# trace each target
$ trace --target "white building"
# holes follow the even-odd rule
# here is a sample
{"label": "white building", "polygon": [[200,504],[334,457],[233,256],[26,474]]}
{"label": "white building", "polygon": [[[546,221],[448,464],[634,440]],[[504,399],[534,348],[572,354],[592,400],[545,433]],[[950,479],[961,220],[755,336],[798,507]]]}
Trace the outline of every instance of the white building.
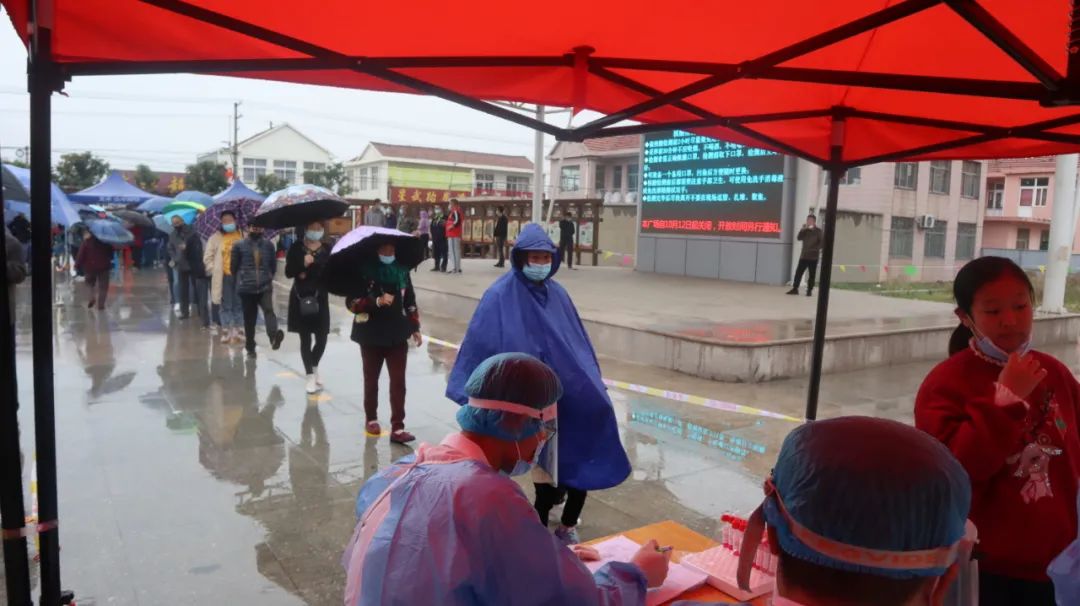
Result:
{"label": "white building", "polygon": [[391,144],[371,142],[361,155],[345,163],[345,170],[353,195],[364,200],[377,198],[395,203],[417,202],[422,203],[446,202],[451,196],[531,197],[533,164],[527,157],[467,151]]}
{"label": "white building", "polygon": [[640,179],[639,161],[643,139],[639,134],[604,138],[587,139],[582,142],[558,142],[548,155],[553,191],[547,192],[553,199],[601,198],[607,204],[623,204],[634,205],[638,202]]}
{"label": "white building", "polygon": [[332,162],[332,153],[287,123],[283,123],[258,133],[238,143],[238,156],[239,172],[232,165],[232,149],[226,147],[197,156],[197,162],[210,161],[225,164],[244,182],[254,187],[259,177],[269,173],[275,173],[290,184],[302,184],[305,171],[322,170]]}

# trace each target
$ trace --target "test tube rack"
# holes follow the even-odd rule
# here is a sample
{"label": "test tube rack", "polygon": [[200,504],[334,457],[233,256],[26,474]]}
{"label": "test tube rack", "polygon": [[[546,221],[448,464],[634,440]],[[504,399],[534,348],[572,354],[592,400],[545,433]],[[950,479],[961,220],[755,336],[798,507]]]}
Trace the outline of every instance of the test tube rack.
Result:
{"label": "test tube rack", "polygon": [[681,560],[682,564],[706,575],[708,584],[741,601],[747,601],[772,592],[774,588],[777,559],[771,552],[764,538],[756,553],[749,581],[750,591],[744,591],[738,587],[737,576],[738,565],[747,523],[745,519],[731,515],[724,515],[722,519],[721,544],[717,546],[701,552],[684,556]]}

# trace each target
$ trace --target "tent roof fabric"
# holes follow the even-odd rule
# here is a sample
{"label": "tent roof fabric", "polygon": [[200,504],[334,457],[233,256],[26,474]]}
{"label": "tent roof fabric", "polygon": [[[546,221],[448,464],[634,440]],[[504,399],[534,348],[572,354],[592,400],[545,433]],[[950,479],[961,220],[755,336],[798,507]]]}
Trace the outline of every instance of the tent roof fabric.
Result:
{"label": "tent roof fabric", "polygon": [[[1070,0],[838,0],[811,2],[722,0],[679,4],[676,10],[628,10],[624,2],[555,0],[539,12],[531,4],[486,0],[426,4],[420,20],[412,3],[327,2],[308,12],[284,0],[52,0],[52,57],[68,75],[176,72],[211,73],[362,89],[432,94],[534,127],[531,118],[481,100],[502,100],[591,109],[608,116],[571,132],[549,124],[540,128],[565,139],[644,132],[652,125],[665,124],[736,142],[773,148],[824,164],[853,165],[900,159],[1017,157],[1060,153],[1080,148],[1080,109],[1071,107],[1080,73],[1069,75]],[[1,0],[23,40],[29,37],[28,0]],[[464,35],[476,13],[495,19],[489,35]],[[831,155],[830,132],[836,118],[844,118],[842,156]],[[400,24],[407,36],[397,27],[370,28],[358,37],[353,24],[361,22]],[[600,130],[631,118],[646,125]]]}
{"label": "tent roof fabric", "polygon": [[75,202],[86,203],[109,204],[114,203],[119,204],[140,203],[155,196],[125,181],[120,171],[113,170],[102,182],[83,190],[72,194],[68,197]]}

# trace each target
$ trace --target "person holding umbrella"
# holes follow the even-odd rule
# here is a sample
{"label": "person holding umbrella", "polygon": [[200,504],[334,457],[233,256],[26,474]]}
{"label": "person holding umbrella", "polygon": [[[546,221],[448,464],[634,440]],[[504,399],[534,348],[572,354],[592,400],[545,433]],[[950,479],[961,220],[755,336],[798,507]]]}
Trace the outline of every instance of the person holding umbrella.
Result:
{"label": "person holding umbrella", "polygon": [[114,247],[98,239],[91,230],[84,239],[76,257],[76,268],[84,275],[88,293],[88,308],[94,309],[96,304],[98,311],[104,311],[108,293],[114,253]]}
{"label": "person holding umbrella", "polygon": [[419,239],[396,230],[367,226],[362,226],[348,233],[336,243],[322,275],[329,293],[345,296],[347,308],[355,315],[351,338],[360,345],[363,362],[366,429],[369,434],[380,435],[381,429],[378,419],[379,379],[384,363],[390,374],[391,442],[405,444],[416,439],[405,428],[406,366],[410,339],[418,346],[422,343],[419,314],[415,292],[408,273],[423,260]]}
{"label": "person holding umbrella", "polygon": [[241,303],[244,322],[247,354],[249,358],[256,358],[255,333],[258,310],[262,309],[267,333],[273,350],[279,349],[284,338],[284,332],[278,328],[278,322],[273,307],[273,278],[276,272],[277,263],[274,245],[264,237],[263,228],[257,225],[251,225],[247,237],[233,244],[231,252],[231,274],[235,277],[238,296]]}
{"label": "person holding umbrella", "polygon": [[307,394],[315,394],[322,390],[323,386],[318,366],[325,350],[330,326],[328,293],[323,283],[322,274],[331,252],[324,242],[325,228],[322,222],[316,221],[309,224],[303,229],[297,229],[297,239],[288,250],[286,258],[285,276],[294,280],[290,293],[287,321],[289,331],[300,335],[301,357],[305,368]]}
{"label": "person holding umbrella", "polygon": [[225,210],[220,213],[220,228],[207,241],[203,257],[203,261],[211,280],[211,302],[219,308],[222,331],[221,342],[227,344],[240,342],[240,327],[243,317],[242,308],[236,286],[236,281],[231,268],[232,250],[235,244],[244,238],[239,228],[234,210]]}

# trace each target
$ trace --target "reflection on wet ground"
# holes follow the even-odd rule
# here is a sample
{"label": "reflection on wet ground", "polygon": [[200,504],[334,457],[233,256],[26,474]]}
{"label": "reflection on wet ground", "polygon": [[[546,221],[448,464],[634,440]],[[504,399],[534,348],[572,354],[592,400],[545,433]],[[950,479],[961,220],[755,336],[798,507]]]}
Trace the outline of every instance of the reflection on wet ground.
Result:
{"label": "reflection on wet ground", "polygon": [[[686,337],[730,343],[761,344],[782,341],[811,339],[813,335],[813,321],[808,319],[792,319],[788,320],[763,320],[722,323],[706,323],[698,321],[657,325],[656,331]],[[875,319],[857,318],[833,320],[828,325],[829,337],[920,329],[949,327],[955,325],[955,316],[948,313],[940,313],[896,318],[879,318]]]}
{"label": "reflection on wet ground", "polygon": [[[359,352],[347,337],[349,316],[338,314],[322,366],[327,392],[315,397],[306,396],[295,336],[279,352],[271,352],[260,334],[259,359],[254,361],[170,313],[164,279],[156,272],[125,276],[114,289],[111,306],[105,314],[88,311],[66,283],[57,287],[62,303],[55,308],[56,410],[60,471],[60,530],[64,586],[78,592],[81,604],[340,604],[344,580],[339,558],[354,524],[354,498],[361,484],[377,470],[411,451],[363,433]],[[611,392],[634,472],[620,487],[591,494],[583,515],[582,533],[587,539],[670,518],[710,534],[724,511],[748,512],[760,501],[760,485],[792,421],[726,411],[629,392]],[[911,397],[928,365],[916,365],[826,377],[822,415],[867,414],[910,420]],[[606,377],[707,397],[800,417],[806,382],[788,381],[759,385],[728,385],[604,359]],[[442,397],[453,348],[427,344],[409,355],[408,426],[423,441],[437,441],[454,428],[455,407]],[[23,450],[29,464],[33,453],[29,320],[23,300],[18,342]],[[459,342],[464,325],[428,315],[426,330],[446,341]],[[1057,352],[1076,365],[1075,350]]]}

